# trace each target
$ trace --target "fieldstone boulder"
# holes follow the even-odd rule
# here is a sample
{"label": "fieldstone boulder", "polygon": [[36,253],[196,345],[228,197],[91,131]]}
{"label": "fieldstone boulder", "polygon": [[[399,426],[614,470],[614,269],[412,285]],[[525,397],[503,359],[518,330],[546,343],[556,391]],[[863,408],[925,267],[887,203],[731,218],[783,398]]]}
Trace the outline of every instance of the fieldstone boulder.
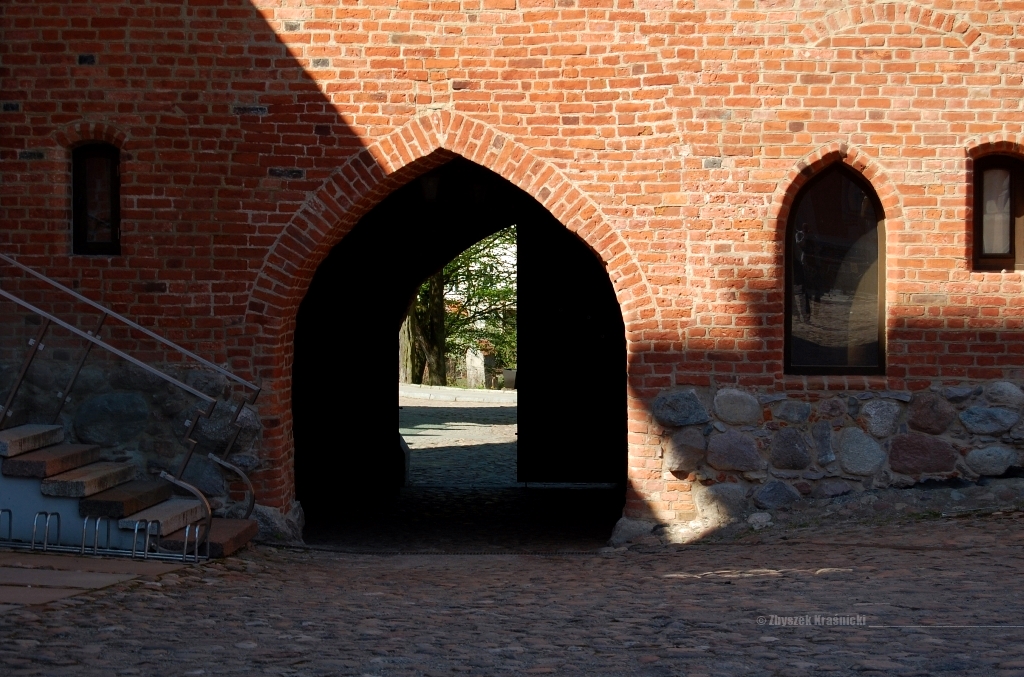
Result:
{"label": "fieldstone boulder", "polygon": [[746,521],[755,531],[759,531],[765,528],[772,526],[772,518],[771,514],[764,512],[755,512],[748,517]]}
{"label": "fieldstone boulder", "polygon": [[943,396],[951,402],[958,403],[981,393],[981,388],[974,386],[954,386],[943,389]]}
{"label": "fieldstone boulder", "polygon": [[832,425],[827,421],[816,421],[811,428],[811,433],[814,440],[817,452],[817,464],[824,466],[837,460],[833,448],[833,444]]}
{"label": "fieldstone boulder", "polygon": [[862,408],[861,412],[868,432],[878,438],[888,437],[896,432],[902,409],[898,403],[879,399],[868,401]]}
{"label": "fieldstone boulder", "polygon": [[750,394],[737,389],[723,389],[718,392],[714,399],[714,409],[720,420],[733,425],[748,425],[758,423],[761,417],[761,407],[756,398]]}
{"label": "fieldstone boulder", "polygon": [[609,545],[616,547],[622,546],[635,539],[651,534],[657,525],[654,521],[634,519],[621,517],[615,525],[611,536],[609,540]]}
{"label": "fieldstone boulder", "polygon": [[845,472],[855,475],[869,476],[875,474],[881,467],[885,460],[886,456],[875,440],[859,428],[851,427],[843,430],[839,437],[839,451],[840,465]]}
{"label": "fieldstone boulder", "polygon": [[150,413],[145,397],[135,392],[116,391],[93,396],[85,400],[76,410],[73,424],[76,437],[83,443],[112,447],[129,442],[145,430]]}
{"label": "fieldstone boulder", "polygon": [[814,492],[814,496],[820,498],[832,498],[844,495],[851,492],[852,488],[850,484],[843,480],[834,478],[826,479],[819,483]]}
{"label": "fieldstone boulder", "polygon": [[305,522],[302,507],[297,501],[293,501],[288,512],[283,514],[276,508],[259,504],[255,505],[252,516],[258,523],[259,530],[256,539],[260,542],[285,545],[303,545],[302,534]]}
{"label": "fieldstone boulder", "polygon": [[754,438],[746,434],[731,430],[724,433],[711,437],[708,445],[707,464],[718,470],[731,470],[743,472],[765,469],[766,463],[758,452]]}
{"label": "fieldstone boulder", "polygon": [[1018,422],[1020,416],[1015,412],[1003,408],[971,407],[959,414],[960,420],[968,431],[975,434],[991,435],[1005,432]]}
{"label": "fieldstone boulder", "polygon": [[988,385],[984,390],[985,398],[991,405],[1013,409],[1019,409],[1024,403],[1024,392],[1017,386],[1012,383],[1005,381],[1000,381]]}
{"label": "fieldstone boulder", "polygon": [[818,415],[823,418],[833,419],[845,415],[848,410],[846,403],[841,398],[833,397],[818,404]]}
{"label": "fieldstone boulder", "polygon": [[802,423],[808,420],[811,410],[810,403],[793,400],[787,400],[780,403],[774,408],[773,413],[775,418],[792,423]]}
{"label": "fieldstone boulder", "polygon": [[956,417],[956,411],[947,400],[935,393],[926,392],[917,394],[909,408],[909,414],[908,423],[910,428],[926,433],[937,435],[944,433]]}
{"label": "fieldstone boulder", "polygon": [[664,469],[674,472],[691,472],[696,469],[705,456],[706,440],[699,429],[690,427],[678,431],[663,442],[664,455],[663,460]]}
{"label": "fieldstone boulder", "polygon": [[941,439],[927,435],[913,433],[899,435],[893,438],[889,458],[891,469],[895,472],[913,476],[950,472],[954,469],[957,456],[956,450],[948,443]]}
{"label": "fieldstone boulder", "polygon": [[749,507],[744,487],[734,483],[720,483],[707,487],[703,487],[699,484],[694,486],[694,502],[700,517],[713,525],[724,525],[741,519]]}
{"label": "fieldstone boulder", "polygon": [[652,403],[652,413],[657,422],[664,426],[671,427],[681,427],[709,422],[710,417],[706,409],[693,390],[662,392]]}
{"label": "fieldstone boulder", "polygon": [[972,450],[967,455],[965,460],[969,468],[979,475],[994,476],[1002,476],[1016,460],[1016,452],[1012,449],[1001,446],[992,446],[984,448]]}
{"label": "fieldstone boulder", "polygon": [[799,492],[791,486],[781,481],[776,480],[767,483],[758,489],[755,493],[753,499],[755,505],[759,508],[766,510],[772,510],[787,506],[800,498]]}
{"label": "fieldstone boulder", "polygon": [[799,430],[792,428],[783,428],[774,435],[770,449],[770,458],[772,465],[776,468],[791,470],[801,470],[807,468],[810,464],[810,456],[808,446],[803,435]]}

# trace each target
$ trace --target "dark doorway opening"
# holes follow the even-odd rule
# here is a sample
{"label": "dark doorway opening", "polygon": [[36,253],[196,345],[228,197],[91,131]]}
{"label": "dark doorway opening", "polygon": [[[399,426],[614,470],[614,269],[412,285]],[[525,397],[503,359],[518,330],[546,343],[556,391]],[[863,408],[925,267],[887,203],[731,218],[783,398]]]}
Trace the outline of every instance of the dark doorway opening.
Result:
{"label": "dark doorway opening", "polygon": [[[296,490],[307,518],[306,541],[342,540],[353,546],[366,534],[458,531],[477,530],[500,542],[504,531],[547,529],[559,523],[562,534],[577,528],[606,539],[623,506],[626,469],[626,375],[625,332],[618,303],[604,266],[588,246],[563,226],[533,198],[498,175],[462,158],[455,158],[392,193],[362,219],[319,266],[296,319],[293,388]],[[518,487],[445,496],[447,508],[434,510],[415,504],[436,499],[404,487],[405,458],[395,439],[398,392],[397,335],[411,300],[422,282],[470,245],[512,224],[517,224],[519,361],[526,372],[517,471]],[[599,483],[615,489],[573,495],[570,484]],[[537,483],[560,483],[556,488]]]}

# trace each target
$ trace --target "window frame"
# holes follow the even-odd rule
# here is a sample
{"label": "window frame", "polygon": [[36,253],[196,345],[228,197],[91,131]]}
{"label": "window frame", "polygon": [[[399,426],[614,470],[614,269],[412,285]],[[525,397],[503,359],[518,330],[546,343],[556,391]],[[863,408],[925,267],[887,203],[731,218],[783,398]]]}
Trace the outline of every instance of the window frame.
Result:
{"label": "window frame", "polygon": [[[72,149],[72,253],[76,255],[115,256],[121,254],[120,237],[120,149],[116,146],[103,142],[83,144]],[[110,160],[111,173],[109,177],[110,187],[111,242],[88,242],[88,174],[85,161],[95,157],[103,157]]]}
{"label": "window frame", "polygon": [[[1023,234],[1017,227],[1015,214],[1024,207],[1021,203],[1024,198],[1024,159],[1014,155],[999,153],[984,155],[974,160],[972,172],[973,248],[973,266],[975,271],[988,272],[1011,271],[1024,268],[1024,263],[1021,259],[1024,254],[1018,240]],[[1010,175],[1010,251],[1006,254],[984,254],[983,242],[984,234],[983,227],[984,207],[983,200],[984,192],[983,179],[985,171],[993,169],[1006,169]]]}
{"label": "window frame", "polygon": [[[884,376],[886,372],[885,322],[886,272],[885,241],[885,212],[874,188],[866,178],[841,162],[832,164],[818,172],[799,189],[795,196],[787,217],[784,247],[784,345],[783,374],[798,376],[859,376]],[[840,172],[859,186],[872,202],[877,218],[876,233],[877,237],[878,299],[877,330],[878,340],[878,366],[793,366],[791,358],[792,349],[793,285],[792,259],[795,249],[795,230],[794,223],[803,200],[818,183],[832,172]]]}

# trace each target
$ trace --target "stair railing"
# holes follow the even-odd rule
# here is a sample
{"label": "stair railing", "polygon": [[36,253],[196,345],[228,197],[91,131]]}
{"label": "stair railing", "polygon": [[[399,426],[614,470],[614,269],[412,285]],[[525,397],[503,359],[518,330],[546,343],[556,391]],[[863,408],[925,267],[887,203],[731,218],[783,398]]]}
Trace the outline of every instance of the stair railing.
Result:
{"label": "stair railing", "polygon": [[[68,323],[0,287],[0,296],[42,318],[41,326],[34,338],[29,340],[30,349],[6,401],[0,411],[0,431],[6,426],[13,414],[12,407],[16,396],[34,359],[44,346],[43,340],[50,325],[56,325],[87,341],[86,348],[63,390],[58,392],[59,404],[53,418],[55,424],[65,404],[70,401],[70,393],[85,363],[91,349],[95,345],[160,379],[192,395],[206,404],[205,408],[197,406],[195,414],[186,421],[187,431],[185,437],[186,454],[172,478],[179,483],[198,443],[193,436],[200,418],[210,418],[217,404],[217,400],[120,350],[99,338],[99,333],[108,319],[113,319],[182,355],[222,375],[251,392],[241,405],[233,408],[233,415],[230,425],[234,430],[227,442],[222,457],[228,458],[241,430],[239,418],[246,405],[252,406],[261,391],[260,387],[207,360],[100,304],[82,295],[6,255],[0,252],[0,260],[22,271],[100,312],[100,319],[93,330],[85,331]],[[251,482],[240,468],[210,454],[211,459],[221,466],[239,475],[249,492],[244,518],[248,519],[253,511],[255,498]]]}

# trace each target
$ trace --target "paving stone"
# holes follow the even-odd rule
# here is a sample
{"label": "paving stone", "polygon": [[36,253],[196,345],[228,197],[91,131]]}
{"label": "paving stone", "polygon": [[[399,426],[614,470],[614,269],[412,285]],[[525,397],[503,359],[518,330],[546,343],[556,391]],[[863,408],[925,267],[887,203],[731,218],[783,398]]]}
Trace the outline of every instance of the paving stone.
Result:
{"label": "paving stone", "polygon": [[943,398],[936,393],[924,392],[916,395],[908,410],[908,424],[910,428],[922,432],[937,435],[944,433],[956,418],[956,410]]}
{"label": "paving stone", "polygon": [[792,428],[784,428],[776,432],[773,437],[770,449],[770,460],[774,468],[790,470],[803,470],[810,465],[810,454],[806,440],[799,430]]}
{"label": "paving stone", "polygon": [[989,435],[1005,432],[1015,425],[1020,418],[1019,414],[1009,410],[1000,408],[972,407],[960,413],[959,417],[964,426],[971,432],[976,434]]}
{"label": "paving stone", "polygon": [[708,444],[707,463],[713,468],[724,471],[733,470],[741,472],[763,470],[766,466],[766,462],[758,453],[756,441],[750,435],[732,430],[712,436]]}
{"label": "paving stone", "polygon": [[679,427],[704,423],[711,420],[706,408],[700,401],[693,390],[685,390],[681,391],[670,391],[658,395],[652,403],[652,412],[655,419],[662,425],[670,427]]}
{"label": "paving stone", "polygon": [[727,423],[736,425],[753,424],[760,422],[762,413],[760,404],[754,396],[746,392],[736,389],[721,389],[714,398],[714,408],[718,418]]}
{"label": "paving stone", "polygon": [[896,432],[902,409],[898,403],[880,399],[876,399],[868,402],[860,409],[868,432],[878,438],[888,437]]}
{"label": "paving stone", "polygon": [[958,456],[956,450],[947,442],[939,438],[917,433],[896,435],[892,441],[889,457],[890,466],[894,472],[915,476],[919,475],[952,472]]}

